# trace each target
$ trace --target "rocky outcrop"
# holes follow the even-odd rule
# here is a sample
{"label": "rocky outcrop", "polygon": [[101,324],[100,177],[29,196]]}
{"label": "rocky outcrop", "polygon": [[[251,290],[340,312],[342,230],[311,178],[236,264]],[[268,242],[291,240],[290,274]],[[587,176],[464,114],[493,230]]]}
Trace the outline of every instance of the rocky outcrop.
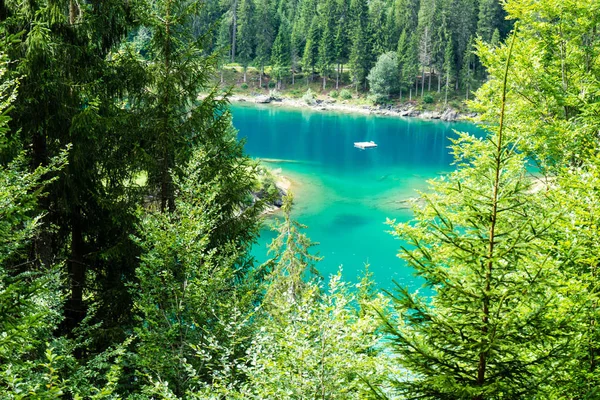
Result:
{"label": "rocky outcrop", "polygon": [[270,103],[272,99],[271,100],[271,96],[265,95],[259,95],[254,98],[255,103],[259,103],[263,104]]}
{"label": "rocky outcrop", "polygon": [[440,119],[444,121],[455,121],[462,118],[458,111],[455,110],[451,108],[447,108],[441,115]]}

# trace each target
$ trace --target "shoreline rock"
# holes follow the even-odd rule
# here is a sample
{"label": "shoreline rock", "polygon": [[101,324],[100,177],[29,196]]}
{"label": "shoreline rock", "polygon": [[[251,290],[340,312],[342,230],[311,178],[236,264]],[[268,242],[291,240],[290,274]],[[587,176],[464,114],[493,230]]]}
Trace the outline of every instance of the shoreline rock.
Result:
{"label": "shoreline rock", "polygon": [[444,110],[426,111],[417,110],[412,104],[405,104],[398,107],[394,106],[379,106],[357,105],[349,105],[346,101],[338,102],[334,100],[318,100],[312,105],[308,104],[300,99],[282,98],[274,98],[269,95],[265,95],[249,96],[231,95],[230,102],[246,102],[260,104],[267,104],[274,106],[287,107],[305,109],[322,112],[334,112],[353,113],[367,115],[377,115],[393,117],[410,118],[416,118],[432,120],[439,120],[447,122],[454,122],[464,120],[477,115],[472,113],[464,114],[453,108],[447,106]]}

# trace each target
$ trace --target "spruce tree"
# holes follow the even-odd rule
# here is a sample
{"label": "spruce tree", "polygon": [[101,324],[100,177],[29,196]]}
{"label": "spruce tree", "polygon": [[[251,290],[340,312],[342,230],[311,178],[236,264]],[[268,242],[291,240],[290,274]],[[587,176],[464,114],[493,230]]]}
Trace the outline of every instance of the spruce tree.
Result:
{"label": "spruce tree", "polygon": [[433,183],[433,193],[423,196],[421,206],[415,206],[415,222],[395,225],[395,233],[408,242],[400,254],[425,281],[431,296],[412,294],[402,287],[393,298],[397,319],[384,318],[390,338],[391,349],[398,354],[398,362],[409,372],[406,377],[395,382],[399,393],[410,398],[438,399],[443,398],[466,399],[517,398],[544,397],[548,389],[544,384],[554,375],[560,375],[567,362],[571,336],[568,331],[578,312],[578,306],[560,295],[567,277],[559,259],[555,258],[553,232],[554,222],[560,218],[560,211],[545,206],[544,194],[532,189],[526,172],[527,159],[518,147],[518,133],[505,120],[506,88],[510,57],[510,50],[505,58],[504,81],[498,124],[492,127],[487,138],[479,139],[463,133],[452,146],[458,170]]}
{"label": "spruce tree", "polygon": [[321,20],[323,24],[321,37],[319,41],[318,56],[318,63],[323,82],[322,88],[325,90],[327,77],[330,71],[330,69],[335,59],[335,35],[336,31],[335,22],[335,15],[336,5],[335,0],[326,0],[322,7]]}
{"label": "spruce tree", "polygon": [[278,89],[281,89],[281,82],[283,77],[286,76],[291,64],[291,55],[290,46],[291,42],[289,22],[283,16],[282,19],[277,36],[273,44],[271,56],[271,62],[274,74],[277,80],[277,85]]}
{"label": "spruce tree", "polygon": [[[302,67],[307,79],[307,86],[310,78],[311,82],[312,80],[318,60],[320,31],[319,26],[319,18],[315,15],[312,20],[306,41],[302,59]],[[310,76],[309,72],[310,69]]]}
{"label": "spruce tree", "polygon": [[259,70],[259,87],[262,88],[262,81],[264,72],[264,68],[268,63],[271,57],[271,48],[275,38],[275,30],[273,24],[273,16],[269,0],[257,0],[256,15],[257,13],[256,24],[256,44],[257,42],[255,63]]}
{"label": "spruce tree", "polygon": [[450,87],[451,80],[454,73],[454,67],[455,63],[454,58],[454,48],[452,40],[452,36],[448,35],[444,53],[444,73],[446,78],[445,81],[445,99],[444,104],[447,104],[448,95],[448,91]]}
{"label": "spruce tree", "polygon": [[366,0],[352,0],[350,4],[350,14],[352,22],[350,37],[350,65],[352,72],[352,76],[356,89],[361,85],[366,90],[366,77],[370,68],[370,53],[368,37],[368,8]]}
{"label": "spruce tree", "polygon": [[238,16],[239,14],[238,27],[238,59],[243,66],[244,72],[243,80],[245,84],[247,80],[247,68],[254,56],[254,52],[256,36],[255,26],[256,27],[254,4],[253,0],[240,0]]}

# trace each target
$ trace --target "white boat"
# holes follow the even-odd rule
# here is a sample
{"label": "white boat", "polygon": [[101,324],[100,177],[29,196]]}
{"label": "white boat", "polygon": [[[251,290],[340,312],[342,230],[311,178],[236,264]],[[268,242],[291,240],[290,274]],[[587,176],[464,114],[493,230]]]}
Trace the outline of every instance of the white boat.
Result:
{"label": "white boat", "polygon": [[362,149],[372,148],[376,148],[377,146],[377,144],[375,142],[371,141],[367,142],[354,142],[354,147]]}

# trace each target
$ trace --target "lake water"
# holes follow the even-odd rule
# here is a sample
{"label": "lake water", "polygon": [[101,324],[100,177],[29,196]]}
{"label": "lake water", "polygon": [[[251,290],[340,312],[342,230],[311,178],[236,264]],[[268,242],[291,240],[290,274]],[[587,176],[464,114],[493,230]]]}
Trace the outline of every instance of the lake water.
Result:
{"label": "lake water", "polygon": [[[412,275],[412,269],[397,257],[401,242],[388,233],[390,227],[385,224],[386,218],[404,221],[411,219],[411,211],[407,209],[406,200],[417,195],[417,190],[427,190],[426,180],[451,170],[452,157],[449,153],[450,138],[456,137],[454,130],[478,133],[478,129],[472,124],[397,118],[288,109],[269,106],[235,104],[231,106],[234,124],[239,131],[239,137],[246,140],[245,151],[252,157],[269,159],[268,166],[281,169],[283,174],[292,180],[295,190],[295,205],[293,217],[307,226],[306,233],[313,241],[321,243],[315,249],[324,259],[316,266],[324,277],[336,272],[343,265],[344,280],[356,281],[367,262],[379,288],[393,288],[392,280],[415,289],[420,285]],[[254,251],[255,256],[261,261],[266,259],[266,247],[275,234],[266,227]],[[363,150],[352,147],[355,141],[372,141],[378,144],[378,148]]]}

